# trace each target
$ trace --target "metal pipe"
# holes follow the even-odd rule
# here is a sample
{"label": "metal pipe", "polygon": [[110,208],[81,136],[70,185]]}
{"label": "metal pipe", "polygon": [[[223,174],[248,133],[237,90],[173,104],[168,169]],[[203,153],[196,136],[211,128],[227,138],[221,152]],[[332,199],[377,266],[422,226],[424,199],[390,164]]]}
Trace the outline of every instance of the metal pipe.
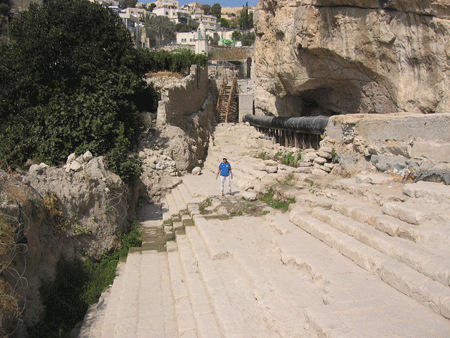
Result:
{"label": "metal pipe", "polygon": [[243,117],[243,121],[248,122],[252,125],[257,127],[272,128],[284,130],[289,130],[297,132],[312,134],[321,135],[323,134],[328,123],[329,117],[327,116],[298,117],[285,117],[263,116],[259,116],[248,114]]}

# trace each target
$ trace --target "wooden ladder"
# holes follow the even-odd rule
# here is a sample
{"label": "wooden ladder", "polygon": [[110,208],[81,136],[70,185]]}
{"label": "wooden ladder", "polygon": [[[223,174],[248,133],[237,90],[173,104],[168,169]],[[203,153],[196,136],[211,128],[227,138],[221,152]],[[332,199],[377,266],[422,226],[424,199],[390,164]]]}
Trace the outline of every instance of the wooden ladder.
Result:
{"label": "wooden ladder", "polygon": [[216,109],[217,111],[217,119],[219,123],[238,122],[238,106],[236,101],[237,87],[237,79],[236,75],[232,80],[230,85],[228,82],[228,80],[224,75],[222,82],[219,92],[219,95]]}

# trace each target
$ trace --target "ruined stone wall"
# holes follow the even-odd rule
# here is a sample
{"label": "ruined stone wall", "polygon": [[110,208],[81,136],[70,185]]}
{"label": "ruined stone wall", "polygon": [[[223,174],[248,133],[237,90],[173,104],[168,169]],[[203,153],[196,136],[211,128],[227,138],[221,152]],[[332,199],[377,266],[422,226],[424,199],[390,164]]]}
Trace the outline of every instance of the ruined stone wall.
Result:
{"label": "ruined stone wall", "polygon": [[157,124],[160,125],[169,124],[177,126],[181,123],[184,117],[191,115],[200,110],[208,95],[209,87],[208,67],[200,67],[194,64],[191,68],[190,74],[183,79],[172,85],[164,88],[159,102],[157,114]]}
{"label": "ruined stone wall", "polygon": [[362,0],[314,0],[286,1],[260,0],[255,15],[256,34],[255,58],[256,70],[255,107],[257,114],[272,114],[278,116],[296,116],[371,113],[383,114],[399,112],[420,113],[444,113],[449,111],[450,103],[448,88],[450,77],[450,2],[438,0]]}
{"label": "ruined stone wall", "polygon": [[448,132],[450,121],[450,114],[412,114],[398,113],[386,115],[363,115],[359,114],[334,116],[330,118],[322,144],[334,148],[342,168],[352,173],[375,167],[378,171],[386,172],[428,180],[450,184],[450,136]]}

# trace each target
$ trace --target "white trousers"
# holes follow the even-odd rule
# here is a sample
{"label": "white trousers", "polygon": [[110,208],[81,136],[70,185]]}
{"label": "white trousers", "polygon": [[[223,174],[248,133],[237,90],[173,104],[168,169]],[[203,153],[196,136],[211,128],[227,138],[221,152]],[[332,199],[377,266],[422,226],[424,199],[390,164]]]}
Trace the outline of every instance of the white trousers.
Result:
{"label": "white trousers", "polygon": [[224,176],[220,175],[221,189],[222,193],[224,190],[224,184],[226,180],[229,191],[231,191],[231,184],[230,175],[226,176]]}

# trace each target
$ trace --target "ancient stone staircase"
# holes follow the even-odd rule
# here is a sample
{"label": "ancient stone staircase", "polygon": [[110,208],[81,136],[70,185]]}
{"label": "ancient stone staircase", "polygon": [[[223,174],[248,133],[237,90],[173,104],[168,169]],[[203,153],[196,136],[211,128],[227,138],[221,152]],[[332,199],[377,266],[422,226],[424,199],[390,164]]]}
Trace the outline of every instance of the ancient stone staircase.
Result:
{"label": "ancient stone staircase", "polygon": [[[111,288],[103,294],[99,304],[90,308],[79,337],[378,337],[382,336],[421,337],[450,337],[450,266],[448,262],[450,234],[445,223],[449,216],[445,208],[450,200],[449,188],[437,184],[421,182],[404,186],[384,177],[380,179],[373,174],[344,180],[328,181],[308,175],[294,176],[303,180],[305,188],[293,188],[287,185],[281,191],[297,199],[288,212],[283,213],[255,201],[242,200],[243,188],[254,183],[255,179],[268,183],[281,178],[280,174],[265,175],[256,169],[262,160],[247,155],[245,146],[239,145],[245,126],[218,125],[202,176],[183,176],[183,182],[169,193],[161,208],[154,206],[143,217],[160,213],[153,221],[142,222],[147,235],[143,248],[132,251]],[[234,167],[233,196],[220,197],[218,183],[215,179],[216,168],[225,155]],[[261,209],[260,215],[233,212],[256,207]],[[367,183],[367,176],[380,184]],[[413,207],[427,204],[427,209]]]}

